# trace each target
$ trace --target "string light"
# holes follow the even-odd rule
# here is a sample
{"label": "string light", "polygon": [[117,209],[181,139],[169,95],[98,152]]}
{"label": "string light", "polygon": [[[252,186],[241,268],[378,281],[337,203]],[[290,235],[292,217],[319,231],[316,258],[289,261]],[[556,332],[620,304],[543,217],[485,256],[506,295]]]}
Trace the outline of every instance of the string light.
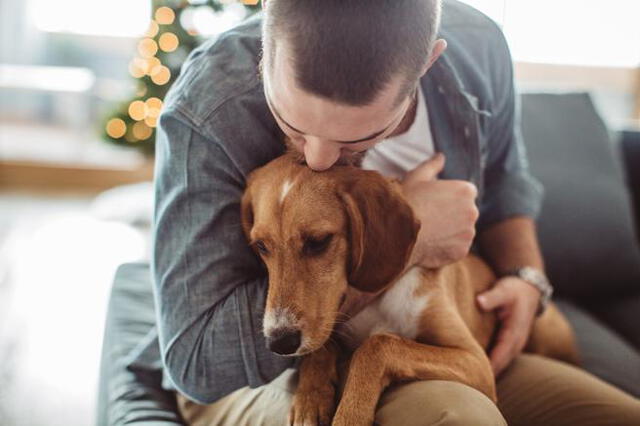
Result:
{"label": "string light", "polygon": [[147,108],[147,117],[157,118],[159,115],[163,104],[161,100],[159,98],[155,97],[150,97],[152,98],[147,99],[145,103]]}
{"label": "string light", "polygon": [[120,138],[126,133],[127,127],[125,123],[122,119],[118,118],[113,119],[109,120],[106,126],[106,132],[111,138],[118,139]]}
{"label": "string light", "polygon": [[140,78],[145,75],[145,71],[143,67],[143,64],[140,63],[140,58],[135,57],[137,58],[134,58],[130,61],[128,69],[129,69],[129,73],[135,78]]}
{"label": "string light", "polygon": [[148,117],[143,121],[150,127],[156,127],[157,123],[157,117]]}
{"label": "string light", "polygon": [[159,71],[159,68],[161,64],[160,60],[156,57],[155,56],[150,58],[146,59],[146,70],[145,74],[152,76]]}
{"label": "string light", "polygon": [[129,129],[125,135],[125,139],[127,142],[132,143],[138,142],[138,140],[136,136],[133,133],[132,129]]}
{"label": "string light", "polygon": [[179,43],[178,37],[174,34],[170,32],[166,32],[161,35],[159,39],[159,45],[162,50],[166,52],[172,52],[178,47]]}
{"label": "string light", "polygon": [[140,121],[144,119],[147,115],[147,106],[143,101],[137,100],[130,103],[128,110],[129,116],[136,121]]}
{"label": "string light", "polygon": [[146,123],[142,121],[138,121],[140,122],[135,123],[133,127],[132,132],[135,138],[139,140],[146,140],[152,135],[153,131]]}
{"label": "string light", "polygon": [[154,20],[151,20],[148,28],[145,34],[146,37],[153,38],[157,35],[159,31],[159,27],[158,23]]}
{"label": "string light", "polygon": [[171,73],[168,67],[161,65],[159,70],[151,76],[152,81],[156,84],[159,85],[163,85],[167,83],[170,79],[171,77]]}
{"label": "string light", "polygon": [[168,7],[164,6],[157,9],[155,13],[155,20],[160,24],[164,25],[168,25],[172,24],[175,18],[175,14],[173,10]]}
{"label": "string light", "polygon": [[153,39],[149,38],[143,38],[138,44],[138,51],[140,55],[144,58],[148,58],[153,57],[157,53],[158,49],[157,43]]}

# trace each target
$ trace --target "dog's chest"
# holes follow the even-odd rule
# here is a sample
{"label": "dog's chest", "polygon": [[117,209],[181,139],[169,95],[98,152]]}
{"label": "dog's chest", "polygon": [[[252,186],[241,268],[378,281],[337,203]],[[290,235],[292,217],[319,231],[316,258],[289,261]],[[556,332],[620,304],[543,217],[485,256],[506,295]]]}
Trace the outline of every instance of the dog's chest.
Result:
{"label": "dog's chest", "polygon": [[411,339],[415,339],[419,331],[420,319],[428,303],[428,295],[415,296],[416,290],[420,287],[423,277],[419,268],[413,268],[408,271],[388,290],[376,301],[369,305],[341,327],[340,334],[349,348],[356,349],[368,337],[374,334],[389,332]]}

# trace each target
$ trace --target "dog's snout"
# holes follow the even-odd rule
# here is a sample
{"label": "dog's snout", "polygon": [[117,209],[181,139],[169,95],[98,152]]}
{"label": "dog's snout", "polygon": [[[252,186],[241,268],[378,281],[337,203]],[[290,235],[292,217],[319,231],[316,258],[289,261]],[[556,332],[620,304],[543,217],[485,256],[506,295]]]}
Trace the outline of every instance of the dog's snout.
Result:
{"label": "dog's snout", "polygon": [[271,335],[267,337],[267,345],[270,350],[281,355],[289,355],[295,353],[299,348],[301,341],[301,333],[299,330],[285,329],[279,329],[274,331]]}

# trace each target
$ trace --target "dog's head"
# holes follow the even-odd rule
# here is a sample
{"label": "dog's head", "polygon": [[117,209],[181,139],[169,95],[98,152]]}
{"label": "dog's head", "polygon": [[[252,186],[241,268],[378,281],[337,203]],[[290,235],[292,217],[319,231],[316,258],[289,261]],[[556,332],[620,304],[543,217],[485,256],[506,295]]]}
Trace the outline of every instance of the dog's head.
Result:
{"label": "dog's head", "polygon": [[396,185],[376,172],[363,170],[349,166],[335,166],[325,172],[314,172],[290,155],[283,155],[251,174],[241,203],[243,228],[251,246],[266,264],[269,276],[269,286],[263,328],[270,350],[283,355],[303,355],[321,347],[329,337],[334,327],[348,285],[369,292],[376,292],[388,285],[402,272],[409,258],[420,226]]}

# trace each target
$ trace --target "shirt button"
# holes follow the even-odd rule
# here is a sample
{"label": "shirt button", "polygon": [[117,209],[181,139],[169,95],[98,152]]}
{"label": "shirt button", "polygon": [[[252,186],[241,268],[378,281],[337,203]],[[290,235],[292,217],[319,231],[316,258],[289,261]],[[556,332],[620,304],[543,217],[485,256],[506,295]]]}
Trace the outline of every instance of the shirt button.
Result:
{"label": "shirt button", "polygon": [[465,126],[464,129],[464,134],[465,138],[469,138],[470,134],[470,131],[468,126]]}
{"label": "shirt button", "polygon": [[438,85],[438,89],[439,93],[443,94],[445,93],[444,88],[440,85]]}

